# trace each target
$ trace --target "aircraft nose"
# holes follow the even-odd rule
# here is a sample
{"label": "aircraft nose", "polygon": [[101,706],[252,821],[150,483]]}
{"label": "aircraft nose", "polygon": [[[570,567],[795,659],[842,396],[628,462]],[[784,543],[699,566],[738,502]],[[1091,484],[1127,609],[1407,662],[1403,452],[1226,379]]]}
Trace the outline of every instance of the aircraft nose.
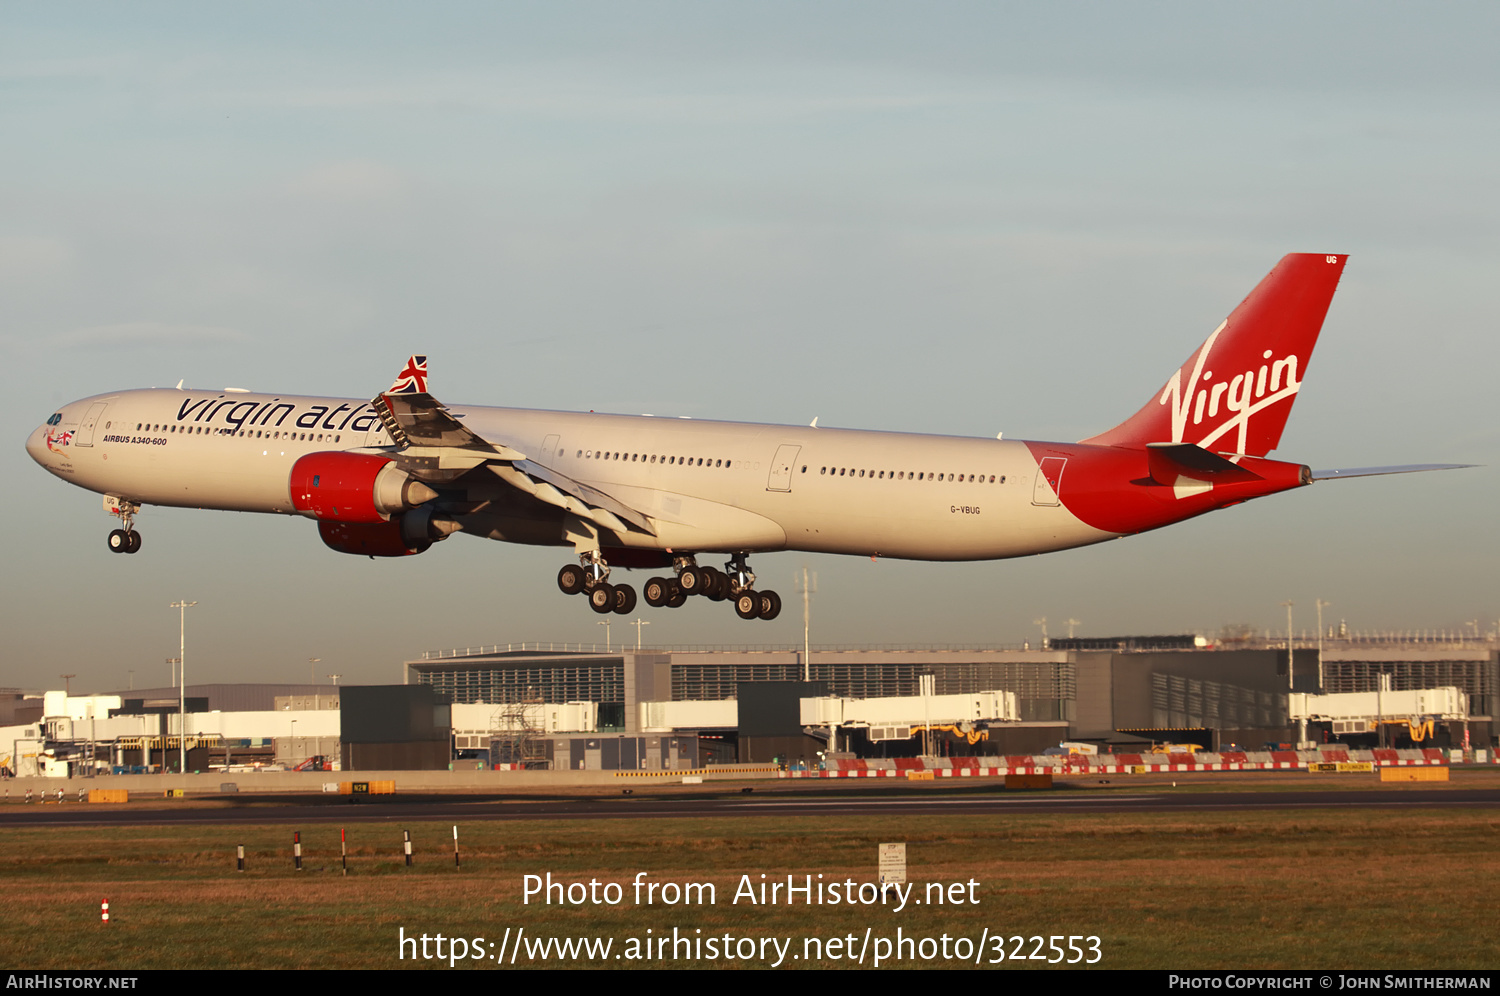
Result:
{"label": "aircraft nose", "polygon": [[31,433],[26,444],[26,449],[32,459],[43,466],[47,465],[47,459],[46,435],[48,430],[47,426],[41,426]]}

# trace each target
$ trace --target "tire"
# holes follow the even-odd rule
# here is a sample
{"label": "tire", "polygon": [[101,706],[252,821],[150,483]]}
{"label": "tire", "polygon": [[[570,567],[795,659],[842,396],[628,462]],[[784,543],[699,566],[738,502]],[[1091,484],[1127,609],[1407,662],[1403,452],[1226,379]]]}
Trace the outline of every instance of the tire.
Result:
{"label": "tire", "polygon": [[613,612],[615,604],[615,594],[614,587],[606,582],[597,585],[589,591],[589,600],[590,606],[596,613],[605,614]]}
{"label": "tire", "polygon": [[129,540],[127,535],[124,530],[114,529],[108,535],[107,542],[109,550],[114,553],[121,553],[128,552],[129,546]]}
{"label": "tire", "polygon": [[660,577],[651,577],[643,587],[643,596],[647,604],[653,607],[659,607],[667,604],[671,593],[670,581]]}
{"label": "tire", "polygon": [[741,618],[747,620],[756,618],[759,614],[761,606],[760,594],[751,590],[747,590],[740,593],[735,599],[735,611]]}
{"label": "tire", "polygon": [[711,573],[712,581],[705,591],[705,595],[712,601],[721,602],[730,596],[730,580],[726,574],[713,568],[707,568]]}
{"label": "tire", "polygon": [[670,587],[670,594],[667,600],[664,604],[670,608],[679,608],[685,604],[687,596],[677,584],[673,582]]}
{"label": "tire", "polygon": [[615,602],[613,611],[618,614],[627,615],[636,608],[637,596],[633,587],[627,583],[614,586],[615,596]]}
{"label": "tire", "polygon": [[557,582],[560,590],[567,595],[573,595],[579,593],[585,588],[586,574],[581,566],[569,564],[564,566],[558,573]]}
{"label": "tire", "polygon": [[782,606],[782,601],[776,592],[768,590],[760,593],[760,605],[759,618],[768,621],[775,619],[780,613]]}
{"label": "tire", "polygon": [[701,594],[706,586],[701,569],[694,567],[690,567],[683,570],[678,577],[678,583],[684,593],[689,596]]}
{"label": "tire", "polygon": [[132,530],[127,533],[129,544],[125,552],[130,554],[134,554],[140,550],[142,544],[141,535],[137,532]]}

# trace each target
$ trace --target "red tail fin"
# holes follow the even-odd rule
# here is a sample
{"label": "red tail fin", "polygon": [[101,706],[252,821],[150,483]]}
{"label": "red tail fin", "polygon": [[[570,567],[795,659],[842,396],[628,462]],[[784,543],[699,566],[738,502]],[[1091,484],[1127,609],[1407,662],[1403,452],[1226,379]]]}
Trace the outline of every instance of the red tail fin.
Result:
{"label": "red tail fin", "polygon": [[1292,254],[1285,256],[1140,411],[1113,429],[1082,441],[1089,444],[1138,447],[1151,443],[1192,443],[1214,452],[1263,456],[1277,446],[1347,257],[1341,254]]}

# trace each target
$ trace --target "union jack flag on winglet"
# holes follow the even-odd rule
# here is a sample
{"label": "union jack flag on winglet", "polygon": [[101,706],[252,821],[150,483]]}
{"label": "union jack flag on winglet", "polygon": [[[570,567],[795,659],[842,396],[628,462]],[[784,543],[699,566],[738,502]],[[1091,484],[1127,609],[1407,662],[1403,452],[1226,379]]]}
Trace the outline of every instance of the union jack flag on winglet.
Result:
{"label": "union jack flag on winglet", "polygon": [[385,393],[390,394],[427,394],[427,359],[425,355],[415,355],[410,357],[394,383]]}

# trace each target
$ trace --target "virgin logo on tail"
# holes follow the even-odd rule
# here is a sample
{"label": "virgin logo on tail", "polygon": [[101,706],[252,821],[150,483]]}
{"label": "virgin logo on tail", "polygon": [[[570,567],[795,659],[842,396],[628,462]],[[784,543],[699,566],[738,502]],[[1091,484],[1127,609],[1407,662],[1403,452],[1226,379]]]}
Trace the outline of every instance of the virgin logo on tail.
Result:
{"label": "virgin logo on tail", "polygon": [[1209,450],[1233,429],[1239,431],[1232,452],[1246,453],[1250,418],[1283,399],[1294,396],[1300,388],[1299,357],[1294,353],[1275,359],[1270,348],[1262,352],[1263,363],[1258,367],[1215,379],[1214,371],[1205,368],[1217,339],[1228,326],[1227,319],[1211,334],[1197,353],[1187,389],[1183,390],[1181,369],[1173,373],[1158,400],[1161,405],[1170,405],[1172,442],[1186,442],[1189,418],[1195,428],[1209,421],[1201,436],[1191,441]]}
{"label": "virgin logo on tail", "polygon": [[1160,391],[1153,393],[1133,416],[1108,431],[1083,441],[1095,445],[1142,447],[1158,442],[1191,443],[1212,451],[1262,457],[1276,447],[1307,368],[1346,258],[1340,255],[1291,254],[1283,258],[1186,361],[1171,374]]}

